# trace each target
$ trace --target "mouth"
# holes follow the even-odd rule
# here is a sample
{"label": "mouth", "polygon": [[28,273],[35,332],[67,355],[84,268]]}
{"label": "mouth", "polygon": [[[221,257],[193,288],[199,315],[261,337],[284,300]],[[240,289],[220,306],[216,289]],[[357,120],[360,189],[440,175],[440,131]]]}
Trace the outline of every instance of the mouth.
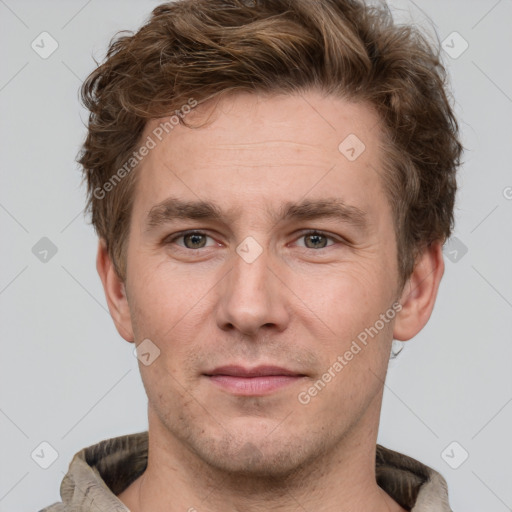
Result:
{"label": "mouth", "polygon": [[270,394],[290,385],[298,382],[307,376],[306,375],[285,368],[274,366],[262,366],[251,368],[240,366],[232,365],[230,366],[222,366],[204,374],[212,384],[232,394],[239,396],[262,396]]}

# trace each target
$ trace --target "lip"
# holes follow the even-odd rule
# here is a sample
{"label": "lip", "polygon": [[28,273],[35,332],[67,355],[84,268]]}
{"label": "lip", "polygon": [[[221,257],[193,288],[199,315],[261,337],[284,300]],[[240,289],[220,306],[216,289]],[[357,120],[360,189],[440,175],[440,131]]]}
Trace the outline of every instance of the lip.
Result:
{"label": "lip", "polygon": [[203,374],[209,379],[211,383],[232,394],[239,396],[262,396],[273,393],[302,379],[306,375],[288,369],[276,366],[260,366],[251,368],[235,365],[218,367],[211,371]]}
{"label": "lip", "polygon": [[207,372],[206,375],[211,376],[222,375],[236,377],[244,377],[249,378],[271,376],[303,376],[300,373],[277,366],[263,365],[251,368],[247,368],[239,365],[227,365],[216,368],[210,372]]}

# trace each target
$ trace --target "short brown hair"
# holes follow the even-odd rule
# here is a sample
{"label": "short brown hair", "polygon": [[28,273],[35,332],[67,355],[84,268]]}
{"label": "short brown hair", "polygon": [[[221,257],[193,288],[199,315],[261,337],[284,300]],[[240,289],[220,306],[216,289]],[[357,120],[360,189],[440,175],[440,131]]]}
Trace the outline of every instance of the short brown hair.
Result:
{"label": "short brown hair", "polygon": [[451,235],[456,187],[455,173],[460,161],[462,147],[458,139],[458,126],[447,96],[446,72],[440,60],[440,49],[414,27],[395,25],[388,7],[370,6],[355,0],[180,0],[157,6],[148,21],[134,34],[117,34],[111,42],[104,62],[89,75],[81,89],[82,101],[90,111],[88,133],[79,158],[88,186],[88,206],[97,234],[105,240],[117,273],[124,280],[126,276],[125,246],[128,237],[136,174],[129,171],[104,198],[97,193],[132,155],[140,141],[146,123],[174,113],[193,98],[200,103],[223,94],[239,92],[294,94],[313,88],[346,99],[366,102],[378,111],[384,130],[382,175],[393,212],[398,244],[398,265],[402,285],[412,272],[418,250],[436,240],[444,241]]}

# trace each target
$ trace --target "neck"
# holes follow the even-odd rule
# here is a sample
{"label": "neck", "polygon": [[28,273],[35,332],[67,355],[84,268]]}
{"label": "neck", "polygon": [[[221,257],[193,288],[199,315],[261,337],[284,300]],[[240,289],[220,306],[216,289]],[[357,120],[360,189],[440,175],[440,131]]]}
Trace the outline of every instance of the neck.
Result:
{"label": "neck", "polygon": [[354,510],[373,510],[381,512],[405,512],[402,508],[377,485],[375,477],[375,453],[380,407],[376,408],[353,429],[344,436],[335,447],[331,447],[287,474],[276,476],[232,474],[211,467],[169,433],[154,414],[149,413],[149,441],[148,464],[144,474],[117,497],[128,506],[131,512],[175,512],[179,511],[196,512],[264,512],[271,510],[278,512],[289,512],[299,510],[314,510],[320,512],[346,512]]}

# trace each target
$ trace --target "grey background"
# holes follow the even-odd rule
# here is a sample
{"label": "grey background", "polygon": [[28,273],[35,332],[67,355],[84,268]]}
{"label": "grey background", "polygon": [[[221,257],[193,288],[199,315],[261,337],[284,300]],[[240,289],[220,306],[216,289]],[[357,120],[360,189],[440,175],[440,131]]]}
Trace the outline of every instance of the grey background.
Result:
{"label": "grey background", "polygon": [[[84,195],[80,173],[74,159],[85,134],[86,112],[79,106],[77,89],[94,66],[92,56],[101,61],[110,38],[119,29],[136,29],[160,1],[30,1],[0,0],[0,29],[3,61],[0,69],[1,155],[0,222],[3,244],[0,269],[1,353],[0,392],[0,421],[2,460],[0,467],[0,510],[34,511],[59,500],[59,486],[73,455],[84,447],[110,437],[147,429],[147,401],[131,346],[119,337],[111,321],[95,266],[96,237],[83,215]],[[455,232],[446,254],[446,271],[431,321],[415,339],[408,342],[398,359],[391,363],[386,385],[379,439],[380,444],[411,455],[441,472],[448,482],[453,511],[512,511],[512,444],[510,438],[512,418],[512,229],[511,115],[512,111],[511,37],[512,1],[392,1],[398,18],[435,29],[452,55],[461,51],[466,40],[469,48],[455,59],[445,52],[466,152],[460,173]],[[56,52],[43,60],[30,45],[45,30],[59,43]],[[57,250],[56,255],[40,253],[43,236],[49,238]],[[52,452],[39,443],[46,441],[59,453],[48,469],[41,468]],[[464,449],[470,455],[462,464]]]}

